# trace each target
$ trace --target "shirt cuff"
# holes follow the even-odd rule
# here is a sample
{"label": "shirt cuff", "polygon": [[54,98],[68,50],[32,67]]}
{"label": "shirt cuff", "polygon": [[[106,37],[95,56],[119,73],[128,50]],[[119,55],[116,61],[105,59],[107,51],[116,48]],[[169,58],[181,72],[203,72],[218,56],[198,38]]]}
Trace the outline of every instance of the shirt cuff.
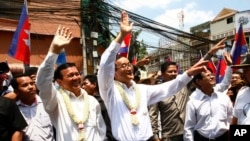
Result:
{"label": "shirt cuff", "polygon": [[188,72],[184,72],[182,75],[182,79],[185,81],[191,81],[193,78],[193,76],[189,76],[187,73]]}

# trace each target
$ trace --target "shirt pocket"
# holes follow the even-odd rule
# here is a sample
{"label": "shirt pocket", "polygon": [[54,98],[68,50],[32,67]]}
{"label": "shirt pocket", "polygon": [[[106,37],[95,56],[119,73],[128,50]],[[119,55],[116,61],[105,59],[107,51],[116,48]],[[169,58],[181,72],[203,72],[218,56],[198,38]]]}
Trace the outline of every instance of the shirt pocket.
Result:
{"label": "shirt pocket", "polygon": [[197,118],[204,117],[209,118],[211,115],[211,105],[210,107],[209,102],[203,102],[198,105],[197,106],[199,107],[196,108],[196,112],[198,116],[201,116]]}
{"label": "shirt pocket", "polygon": [[227,118],[228,114],[227,115],[228,110],[227,107],[224,105],[219,105],[219,107],[218,105],[214,111],[216,112],[216,115],[219,121],[227,122],[228,116]]}

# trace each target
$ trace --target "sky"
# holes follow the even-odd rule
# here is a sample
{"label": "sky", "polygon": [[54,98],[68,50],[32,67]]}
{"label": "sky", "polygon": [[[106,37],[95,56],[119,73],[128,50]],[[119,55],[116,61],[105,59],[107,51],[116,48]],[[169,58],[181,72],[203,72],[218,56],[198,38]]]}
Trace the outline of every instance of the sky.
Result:
{"label": "sky", "polygon": [[[183,31],[189,32],[190,27],[198,25],[205,22],[213,20],[220,11],[224,8],[235,9],[233,10],[241,11],[250,10],[249,0],[109,0],[109,4],[110,3],[121,8],[140,15],[145,17],[156,21],[172,27],[180,29],[178,17],[180,14],[182,10],[184,14],[183,25],[184,23]],[[148,40],[147,36],[143,35],[143,40]],[[149,38],[152,39],[152,37]],[[151,41],[153,45],[153,42]]]}

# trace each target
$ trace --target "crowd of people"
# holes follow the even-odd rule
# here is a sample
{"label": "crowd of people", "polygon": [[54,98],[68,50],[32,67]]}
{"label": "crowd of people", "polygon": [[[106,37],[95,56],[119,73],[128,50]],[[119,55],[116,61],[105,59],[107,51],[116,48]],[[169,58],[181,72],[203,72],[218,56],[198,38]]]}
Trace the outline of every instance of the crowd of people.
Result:
{"label": "crowd of people", "polygon": [[[226,39],[223,39],[208,51],[206,55],[195,64],[181,74],[178,74],[178,63],[170,61],[162,63],[159,73],[150,75],[150,81],[140,80],[140,75],[136,75],[138,67],[149,64],[150,57],[146,57],[139,61],[137,66],[133,66],[127,58],[117,55],[125,36],[131,32],[133,28],[133,23],[130,23],[128,14],[124,11],[121,13],[120,32],[101,56],[100,65],[97,74],[90,74],[82,76],[74,63],[65,63],[55,67],[57,57],[64,48],[68,47],[73,37],[69,29],[60,25],[55,34],[45,59],[38,68],[26,68],[24,72],[16,74],[12,76],[9,68],[6,63],[0,63],[0,90],[1,94],[0,99],[0,141],[56,141],[161,141],[229,141],[229,129],[230,125],[245,125],[250,124],[250,55],[246,55],[245,61],[238,65],[232,65],[231,55],[225,52],[223,55],[226,61],[227,65],[226,72],[222,82],[216,84],[214,73],[207,65],[213,54],[225,47],[224,43]],[[9,86],[5,86],[6,81],[9,81]]]}

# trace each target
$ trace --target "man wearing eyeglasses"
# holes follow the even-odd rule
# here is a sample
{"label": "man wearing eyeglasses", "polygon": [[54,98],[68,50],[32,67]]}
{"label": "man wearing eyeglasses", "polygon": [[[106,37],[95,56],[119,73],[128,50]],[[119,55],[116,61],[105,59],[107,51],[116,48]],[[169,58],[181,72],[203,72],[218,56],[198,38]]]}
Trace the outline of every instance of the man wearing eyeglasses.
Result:
{"label": "man wearing eyeglasses", "polygon": [[133,68],[127,57],[117,57],[117,54],[121,46],[121,44],[127,34],[131,33],[133,24],[129,24],[129,18],[126,12],[122,12],[121,17],[120,28],[120,32],[115,39],[105,51],[102,56],[100,63],[100,67],[98,71],[98,81],[100,93],[101,97],[102,97],[108,112],[111,122],[112,132],[115,139],[123,141],[144,141],[149,139],[153,134],[147,106],[158,102],[165,98],[170,96],[176,93],[184,87],[192,78],[192,76],[204,70],[204,66],[208,61],[201,61],[196,64],[189,69],[184,73],[172,81],[170,81],[157,85],[151,85],[137,84],[133,81],[134,77]]}
{"label": "man wearing eyeglasses", "polygon": [[243,71],[243,78],[244,76],[246,86],[244,86],[240,89],[236,98],[236,99],[233,112],[233,116],[232,125],[249,125],[250,123],[250,54],[247,54],[242,64],[232,66],[232,68],[238,69],[242,69]]}

